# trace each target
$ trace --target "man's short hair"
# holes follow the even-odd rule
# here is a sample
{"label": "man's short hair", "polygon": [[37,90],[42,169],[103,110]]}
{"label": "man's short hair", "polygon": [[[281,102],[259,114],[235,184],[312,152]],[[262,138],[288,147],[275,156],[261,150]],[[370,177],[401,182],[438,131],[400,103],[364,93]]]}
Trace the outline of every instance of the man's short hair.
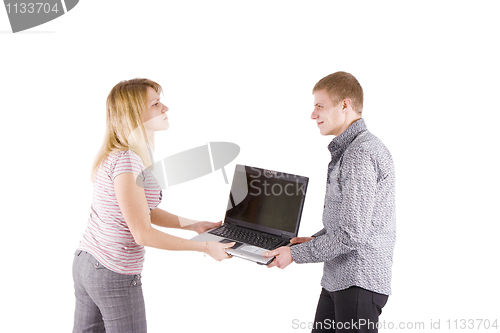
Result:
{"label": "man's short hair", "polygon": [[325,90],[328,94],[334,103],[336,105],[347,97],[352,101],[352,109],[361,114],[363,107],[363,91],[361,86],[357,80],[352,74],[340,71],[329,75],[317,82],[313,89],[313,94],[318,91]]}

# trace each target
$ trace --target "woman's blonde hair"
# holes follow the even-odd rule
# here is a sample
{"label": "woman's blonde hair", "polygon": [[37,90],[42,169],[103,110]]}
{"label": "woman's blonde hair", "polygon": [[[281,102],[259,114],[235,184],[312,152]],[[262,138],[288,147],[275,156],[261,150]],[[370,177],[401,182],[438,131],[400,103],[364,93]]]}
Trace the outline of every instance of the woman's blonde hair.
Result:
{"label": "woman's blonde hair", "polygon": [[161,86],[156,82],[146,79],[131,79],[133,80],[122,81],[115,85],[109,94],[106,103],[106,130],[103,143],[97,154],[91,169],[91,180],[94,180],[96,172],[110,153],[128,150],[134,151],[142,160],[146,167],[152,163],[147,147],[154,149],[154,136],[147,137],[144,125],[144,120],[143,115],[147,109],[148,101],[147,89],[151,86],[159,95],[162,91]]}

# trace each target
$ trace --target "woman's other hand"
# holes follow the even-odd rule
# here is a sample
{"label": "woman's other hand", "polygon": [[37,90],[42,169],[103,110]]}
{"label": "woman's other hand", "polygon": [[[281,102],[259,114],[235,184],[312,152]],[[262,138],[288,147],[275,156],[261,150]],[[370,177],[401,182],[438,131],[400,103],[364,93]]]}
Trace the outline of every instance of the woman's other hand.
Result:
{"label": "woman's other hand", "polygon": [[199,234],[200,234],[208,230],[218,227],[222,224],[222,221],[220,221],[216,223],[204,221],[199,222],[195,223],[194,223],[189,226],[189,229],[198,233]]}

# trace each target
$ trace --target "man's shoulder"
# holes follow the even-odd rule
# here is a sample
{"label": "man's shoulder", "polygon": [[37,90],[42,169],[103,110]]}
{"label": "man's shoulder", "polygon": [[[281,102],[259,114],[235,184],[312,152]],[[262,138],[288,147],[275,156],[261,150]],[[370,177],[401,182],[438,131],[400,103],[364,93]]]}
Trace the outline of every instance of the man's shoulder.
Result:
{"label": "man's shoulder", "polygon": [[369,157],[372,159],[387,158],[391,158],[391,153],[383,142],[376,136],[367,130],[360,133],[351,143],[346,149],[344,158],[356,157],[363,156]]}
{"label": "man's shoulder", "polygon": [[348,147],[349,150],[363,150],[370,151],[387,150],[387,148],[381,140],[376,136],[367,130],[358,134]]}

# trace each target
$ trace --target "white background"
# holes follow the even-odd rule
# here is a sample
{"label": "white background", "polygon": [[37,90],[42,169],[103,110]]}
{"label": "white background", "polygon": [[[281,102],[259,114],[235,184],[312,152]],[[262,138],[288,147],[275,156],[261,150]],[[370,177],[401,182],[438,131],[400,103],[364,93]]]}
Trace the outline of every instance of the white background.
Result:
{"label": "white background", "polygon": [[[394,156],[397,180],[397,238],[393,270],[393,294],[379,319],[392,323],[425,322],[425,331],[430,331],[430,322],[440,321],[442,331],[447,328],[446,319],[498,319],[499,188],[498,163],[499,82],[498,17],[495,1],[151,1],[83,0],[67,15],[27,31],[12,35],[6,12],[0,8],[0,93],[2,161],[1,238],[2,332],[69,332],[72,327],[74,300],[71,272],[73,253],[84,231],[90,211],[92,185],[89,179],[90,166],[104,134],[105,100],[111,88],[121,80],[144,76],[160,83],[164,89],[163,102],[169,107],[170,129],[156,135],[155,160],[213,141],[235,142],[241,147],[241,154],[225,168],[231,180],[235,163],[247,164],[311,177],[299,234],[306,236],[320,230],[330,137],[322,137],[311,117],[313,85],[325,75],[341,70],[354,74],[365,90],[364,116],[369,130],[383,140]],[[217,262],[196,252],[165,252],[148,247],[143,277],[149,332],[309,332],[293,328],[293,322],[312,322],[320,290],[321,264],[290,265],[286,270],[269,269],[238,259]],[[161,208],[186,217],[216,221],[223,218],[229,189],[220,171],[164,191]],[[186,231],[172,232],[187,238],[195,235]]]}

